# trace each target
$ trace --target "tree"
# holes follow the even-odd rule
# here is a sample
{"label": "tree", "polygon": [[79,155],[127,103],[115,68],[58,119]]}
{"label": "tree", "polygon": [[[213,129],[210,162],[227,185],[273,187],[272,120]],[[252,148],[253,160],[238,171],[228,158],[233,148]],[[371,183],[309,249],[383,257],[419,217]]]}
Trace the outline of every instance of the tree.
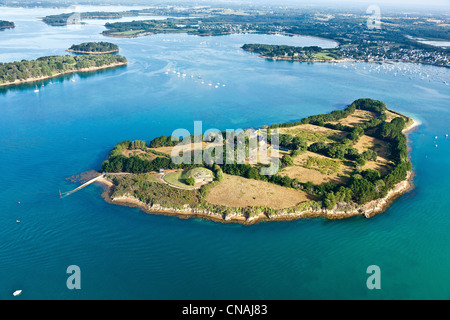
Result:
{"label": "tree", "polygon": [[371,169],[367,169],[361,173],[362,177],[368,180],[369,181],[374,182],[380,178],[380,174],[378,171]]}
{"label": "tree", "polygon": [[287,154],[282,157],[281,161],[284,166],[292,166],[294,165],[294,161],[292,157]]}
{"label": "tree", "polygon": [[191,177],[189,178],[188,178],[185,180],[188,185],[193,186],[195,185],[195,179]]}
{"label": "tree", "polygon": [[325,194],[323,202],[324,207],[331,210],[332,209],[334,209],[336,205],[336,197],[333,192],[329,192]]}
{"label": "tree", "polygon": [[290,144],[290,148],[294,150],[305,151],[307,148],[307,143],[301,138],[297,136],[296,136],[294,137],[293,137],[291,142]]}
{"label": "tree", "polygon": [[281,185],[286,187],[290,187],[292,183],[292,180],[287,176],[283,176],[281,179]]}
{"label": "tree", "polygon": [[366,160],[364,158],[360,157],[358,157],[355,162],[356,162],[356,165],[357,169],[361,169],[366,163]]}
{"label": "tree", "polygon": [[328,156],[332,158],[343,159],[345,155],[346,149],[345,147],[339,144],[332,144],[328,149]]}
{"label": "tree", "polygon": [[352,183],[350,185],[354,199],[358,204],[363,204],[368,202],[378,197],[378,194],[373,183],[363,178],[361,179],[352,179]]}
{"label": "tree", "polygon": [[324,142],[320,141],[321,142],[316,142],[312,144],[308,147],[308,150],[315,153],[323,153],[323,150],[326,150],[327,148],[326,144]]}

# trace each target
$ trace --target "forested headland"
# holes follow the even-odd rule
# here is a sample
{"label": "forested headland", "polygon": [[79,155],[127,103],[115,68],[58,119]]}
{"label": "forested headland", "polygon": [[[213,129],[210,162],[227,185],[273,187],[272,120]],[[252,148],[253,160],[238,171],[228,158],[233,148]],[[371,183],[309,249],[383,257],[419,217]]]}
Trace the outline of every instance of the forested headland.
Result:
{"label": "forested headland", "polygon": [[0,63],[0,86],[4,86],[9,85],[35,81],[53,77],[68,73],[84,71],[90,71],[127,64],[127,60],[125,57],[118,55],[102,54],[104,55],[56,56],[51,56],[41,57],[35,60],[24,60],[6,63]]}

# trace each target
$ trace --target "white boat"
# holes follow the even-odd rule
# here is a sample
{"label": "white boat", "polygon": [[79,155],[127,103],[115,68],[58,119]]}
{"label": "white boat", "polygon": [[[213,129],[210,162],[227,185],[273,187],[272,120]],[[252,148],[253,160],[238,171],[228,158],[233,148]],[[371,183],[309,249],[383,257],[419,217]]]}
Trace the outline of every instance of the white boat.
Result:
{"label": "white boat", "polygon": [[39,91],[38,87],[36,85],[36,89],[33,91],[36,93],[40,92]]}
{"label": "white boat", "polygon": [[17,296],[21,294],[22,292],[22,290],[17,290],[13,292],[13,296]]}

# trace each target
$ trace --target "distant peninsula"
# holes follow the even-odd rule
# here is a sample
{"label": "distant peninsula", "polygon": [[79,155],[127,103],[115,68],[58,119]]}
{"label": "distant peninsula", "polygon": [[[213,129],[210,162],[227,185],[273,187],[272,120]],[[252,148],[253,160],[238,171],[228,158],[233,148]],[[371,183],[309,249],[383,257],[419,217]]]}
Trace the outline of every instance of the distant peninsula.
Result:
{"label": "distant peninsula", "polygon": [[11,28],[15,28],[15,26],[14,22],[7,21],[1,20],[0,21],[0,30],[10,29]]}
{"label": "distant peninsula", "polygon": [[120,47],[115,44],[109,42],[105,42],[101,41],[103,42],[87,42],[76,45],[74,44],[66,51],[74,53],[91,54],[106,54],[119,52],[119,48]]}
{"label": "distant peninsula", "polygon": [[307,62],[337,62],[342,60],[342,57],[339,53],[339,49],[326,49],[316,46],[303,47],[295,46],[279,45],[257,44],[244,44],[242,47],[243,50],[259,54],[262,58],[277,60],[285,60]]}
{"label": "distant peninsula", "polygon": [[[339,46],[334,49],[324,50],[311,58],[301,52],[286,53],[269,55],[260,54],[276,60],[311,61],[349,61],[384,62],[391,61],[419,63],[450,68],[449,48],[444,45],[449,39],[448,27],[450,18],[444,14],[437,14],[432,17],[422,13],[400,14],[384,12],[381,25],[369,26],[367,13],[356,9],[349,12],[338,12],[332,9],[308,9],[297,7],[264,7],[254,6],[238,9],[233,6],[202,6],[188,5],[160,6],[156,5],[146,9],[117,12],[74,12],[48,16],[43,18],[43,22],[53,26],[72,24],[85,24],[84,19],[120,19],[126,17],[139,17],[134,21],[118,21],[114,23],[106,23],[102,34],[109,37],[130,38],[165,33],[182,33],[194,35],[209,36],[251,33],[312,36],[335,41]],[[164,16],[168,19],[154,19],[155,16]],[[339,55],[342,59],[336,60],[335,54]],[[432,46],[432,42],[443,46]],[[148,20],[140,19],[148,15]]]}
{"label": "distant peninsula", "polygon": [[[260,170],[265,164],[252,164],[248,159],[243,163],[213,163],[205,161],[201,164],[175,164],[170,156],[175,145],[170,136],[157,137],[148,143],[140,140],[122,142],[116,145],[102,165],[103,176],[97,179],[109,187],[104,198],[111,203],[139,207],[148,213],[175,215],[182,217],[198,217],[223,222],[234,222],[249,224],[260,221],[289,220],[310,217],[324,217],[330,219],[340,219],[355,216],[370,217],[385,210],[392,201],[412,187],[412,165],[408,157],[406,132],[418,124],[413,119],[388,109],[381,101],[369,99],[358,99],[344,109],[305,118],[300,121],[264,126],[266,130],[279,130],[279,146],[271,145],[271,140],[267,139],[268,148],[279,148],[279,170],[271,175],[261,175]],[[193,152],[211,153],[212,143],[203,137],[203,141]],[[237,137],[227,138],[222,132],[224,147]]]}
{"label": "distant peninsula", "polygon": [[0,87],[32,82],[39,81],[70,73],[81,72],[94,71],[107,68],[122,66],[127,64],[127,59],[119,55],[103,54],[99,55],[61,56],[51,56],[41,57],[35,60],[27,60],[5,63],[0,63]]}
{"label": "distant peninsula", "polygon": [[101,11],[99,12],[84,12],[78,13],[80,12],[65,13],[54,15],[50,15],[43,18],[42,21],[48,25],[55,26],[64,26],[69,24],[78,23],[83,24],[78,20],[89,19],[118,19],[127,16],[132,16],[137,14],[122,12],[105,12]]}

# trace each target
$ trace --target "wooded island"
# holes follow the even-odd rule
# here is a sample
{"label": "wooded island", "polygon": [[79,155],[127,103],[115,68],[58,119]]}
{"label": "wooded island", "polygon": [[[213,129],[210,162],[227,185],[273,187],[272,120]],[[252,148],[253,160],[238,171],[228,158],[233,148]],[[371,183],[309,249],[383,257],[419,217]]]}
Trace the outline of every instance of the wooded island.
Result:
{"label": "wooded island", "polygon": [[[170,136],[161,136],[148,143],[144,141],[124,141],[116,146],[102,165],[102,171],[107,173],[106,178],[111,187],[109,198],[113,203],[138,205],[148,212],[196,216],[222,221],[250,223],[261,220],[292,219],[313,216],[322,216],[333,219],[359,215],[369,217],[384,210],[389,202],[408,189],[412,166],[408,158],[407,141],[404,131],[415,124],[413,120],[396,112],[387,109],[385,104],[377,100],[360,99],[355,101],[345,109],[308,117],[300,121],[268,126],[266,130],[279,130],[279,171],[272,175],[261,175],[260,170],[264,163],[228,163],[176,164],[171,160],[171,153],[175,145]],[[213,181],[198,180],[192,188],[192,181],[186,181],[186,177],[190,177],[190,171],[200,168],[213,172]],[[212,145],[205,139],[201,148],[206,153]],[[223,132],[224,146],[230,143]]]}
{"label": "wooded island", "polygon": [[16,27],[15,26],[14,22],[7,21],[1,20],[0,21],[0,30],[8,29],[12,28]]}
{"label": "wooded island", "polygon": [[28,82],[32,82],[54,77],[68,73],[88,71],[93,71],[105,68],[114,67],[127,64],[127,59],[119,55],[101,54],[103,55],[57,56],[51,56],[41,57],[35,60],[27,60],[5,63],[0,63],[0,86],[5,86],[18,84]]}
{"label": "wooded island", "polygon": [[66,51],[75,53],[92,54],[101,54],[114,53],[119,51],[119,47],[116,45],[112,43],[108,42],[102,42],[87,42],[76,45],[74,44]]}

